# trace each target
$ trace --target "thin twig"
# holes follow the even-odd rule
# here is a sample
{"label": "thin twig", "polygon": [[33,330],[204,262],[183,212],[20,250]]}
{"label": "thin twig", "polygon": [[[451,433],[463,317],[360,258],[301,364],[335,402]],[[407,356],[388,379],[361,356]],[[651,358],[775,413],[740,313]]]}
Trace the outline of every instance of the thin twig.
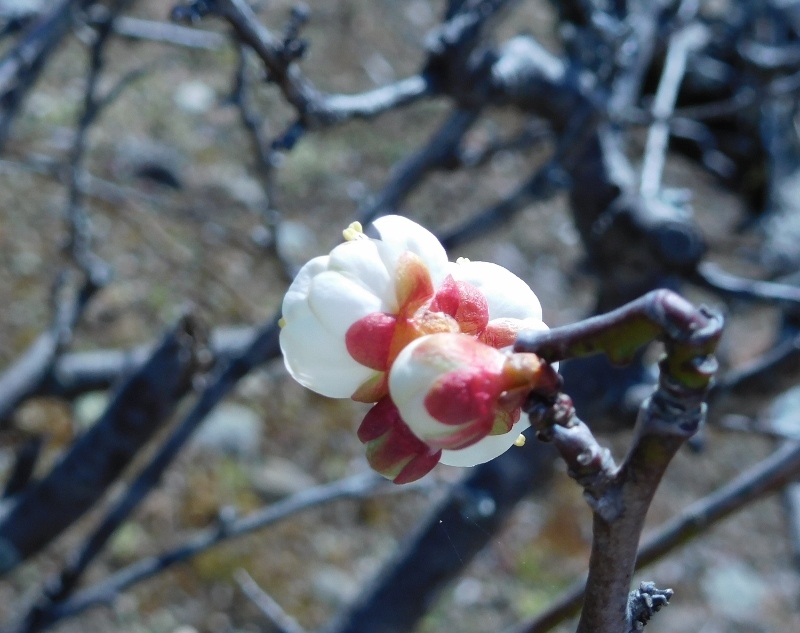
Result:
{"label": "thin twig", "polygon": [[698,280],[707,287],[731,297],[764,302],[782,302],[796,305],[800,304],[800,288],[792,285],[768,281],[743,278],[725,271],[715,263],[709,262],[702,262],[697,269]]}
{"label": "thin twig", "polygon": [[[346,498],[363,498],[382,492],[395,493],[401,490],[413,490],[414,486],[401,489],[387,484],[385,480],[370,471],[327,484],[310,488],[268,506],[245,517],[227,521],[199,533],[181,545],[155,556],[140,560],[116,572],[99,582],[77,592],[69,598],[49,605],[42,626],[48,626],[62,619],[76,615],[91,607],[110,604],[125,590],[137,583],[159,574],[176,563],[183,562],[222,542],[248,534],[303,511],[334,500]],[[13,629],[3,633],[14,633],[21,630]]]}
{"label": "thin twig", "polygon": [[248,48],[240,42],[238,46],[238,61],[230,100],[239,110],[241,123],[250,137],[256,164],[256,171],[264,196],[264,201],[261,206],[261,214],[263,223],[271,232],[272,238],[269,244],[272,253],[280,263],[287,280],[292,280],[300,269],[297,265],[283,257],[277,239],[281,217],[276,207],[277,191],[275,184],[275,167],[279,157],[274,145],[263,132],[263,122],[252,106],[250,98],[251,79],[248,72],[247,58]]}
{"label": "thin twig", "polygon": [[509,139],[495,139],[484,147],[474,151],[462,150],[458,152],[458,161],[461,166],[469,168],[483,167],[499,154],[528,149],[545,140],[553,138],[553,131],[547,123],[538,118],[528,121],[519,133]]}
{"label": "thin twig", "polygon": [[247,60],[247,47],[240,43],[237,48],[238,52],[237,65],[230,100],[239,110],[242,124],[250,136],[256,160],[256,167],[258,175],[269,204],[271,204],[275,192],[274,187],[274,177],[275,157],[271,148],[271,143],[263,133],[262,128],[263,121],[259,119],[250,102],[250,79],[248,75]]}
{"label": "thin twig", "polygon": [[[78,123],[74,142],[69,155],[67,185],[68,190],[65,215],[69,229],[68,247],[73,260],[85,274],[85,282],[74,300],[63,300],[57,291],[56,314],[51,330],[42,334],[14,365],[0,376],[0,419],[5,419],[21,401],[36,392],[46,380],[58,355],[70,339],[77,321],[91,298],[110,278],[110,267],[91,251],[91,228],[82,201],[81,167],[86,149],[86,138],[89,128],[104,107],[112,101],[131,78],[124,79],[102,99],[96,96],[97,83],[103,64],[103,52],[115,16],[130,4],[131,0],[117,0],[103,25],[99,28],[96,40],[92,48],[84,100],[84,108]],[[57,281],[57,286],[64,285]]]}
{"label": "thin twig", "polygon": [[593,134],[595,127],[591,109],[586,107],[575,114],[566,130],[561,134],[558,145],[553,155],[546,164],[536,170],[532,176],[508,196],[457,227],[440,236],[440,240],[446,249],[452,249],[468,241],[483,235],[510,220],[514,215],[534,202],[548,199],[564,187],[563,175],[580,155],[588,135]]}
{"label": "thin twig", "polygon": [[35,394],[48,382],[60,355],[71,339],[73,330],[86,306],[98,287],[88,281],[71,298],[65,290],[66,281],[70,278],[68,274],[62,273],[57,279],[53,293],[54,313],[53,321],[49,329],[38,336],[35,340],[0,376],[0,420],[6,420],[21,402]]}
{"label": "thin twig", "polygon": [[420,75],[415,75],[392,84],[356,95],[326,94],[317,89],[301,72],[294,59],[303,51],[288,51],[284,43],[263,25],[245,0],[214,0],[212,4],[215,11],[230,23],[239,39],[252,48],[261,59],[269,73],[270,81],[278,85],[287,101],[297,110],[304,128],[309,129],[332,126],[354,118],[369,119],[388,111],[417,101],[431,94],[431,86],[426,78]]}
{"label": "thin twig", "polygon": [[123,16],[115,20],[113,27],[114,32],[124,37],[161,42],[183,47],[204,50],[214,51],[222,49],[228,44],[228,40],[224,35],[210,31],[205,31],[170,23]]}
{"label": "thin twig", "polygon": [[306,633],[305,629],[292,617],[284,611],[277,601],[264,591],[246,571],[240,568],[233,574],[236,582],[245,594],[259,609],[277,629],[279,633]]}
{"label": "thin twig", "polygon": [[686,70],[686,63],[690,54],[704,45],[710,37],[707,27],[699,23],[691,23],[671,36],[662,75],[653,105],[652,112],[656,121],[649,129],[641,177],[640,192],[644,197],[653,197],[659,193],[669,137],[669,123],[665,120],[672,115],[678,95],[679,88]]}
{"label": "thin twig", "polygon": [[4,150],[14,118],[18,112],[27,93],[37,80],[46,63],[62,40],[69,33],[72,12],[89,4],[89,0],[59,0],[51,4],[48,10],[30,24],[21,38],[4,56],[0,62],[0,104],[2,111],[0,118],[0,153]]}
{"label": "thin twig", "polygon": [[438,236],[445,249],[452,250],[504,224],[525,208],[535,202],[546,200],[556,194],[560,188],[558,179],[553,176],[561,173],[560,166],[552,160],[534,172],[532,176],[516,189],[503,199],[483,210],[463,223],[446,232],[440,233]]}
{"label": "thin twig", "polygon": [[91,250],[91,224],[83,203],[83,188],[80,182],[83,161],[86,153],[88,130],[105,108],[112,103],[125,87],[134,79],[139,76],[140,71],[127,75],[104,97],[97,96],[98,83],[103,69],[105,48],[112,33],[112,27],[118,15],[131,5],[133,0],[116,0],[96,29],[95,40],[92,44],[82,110],[75,133],[75,137],[67,162],[68,176],[67,180],[68,194],[65,214],[69,230],[68,250],[73,260],[92,283],[98,286],[104,286],[110,276],[110,267]]}
{"label": "thin twig", "polygon": [[759,95],[755,90],[749,87],[744,87],[731,98],[692,106],[688,106],[676,108],[673,115],[674,118],[683,118],[698,121],[726,117],[739,112],[757,103]]}
{"label": "thin twig", "polygon": [[381,215],[397,211],[399,205],[421,182],[428,172],[445,167],[455,160],[457,149],[463,137],[475,122],[480,114],[476,111],[455,109],[433,135],[425,146],[393,166],[389,180],[377,195],[368,199],[359,211],[359,219],[365,226]]}
{"label": "thin twig", "polygon": [[709,401],[714,405],[711,410],[711,421],[733,414],[739,416],[756,416],[764,402],[795,386],[800,376],[800,335],[781,340],[762,355],[737,368],[727,372],[718,378],[709,395]]}

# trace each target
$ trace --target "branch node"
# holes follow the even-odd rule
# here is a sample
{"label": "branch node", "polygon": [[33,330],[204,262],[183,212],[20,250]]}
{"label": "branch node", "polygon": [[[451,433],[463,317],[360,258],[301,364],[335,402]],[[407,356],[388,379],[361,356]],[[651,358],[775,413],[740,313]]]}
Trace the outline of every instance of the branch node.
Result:
{"label": "branch node", "polygon": [[304,2],[300,2],[292,7],[289,19],[284,29],[283,40],[279,53],[287,67],[292,62],[303,57],[307,50],[309,45],[308,41],[298,38],[302,28],[310,19],[311,11],[310,7]]}
{"label": "branch node", "polygon": [[[583,497],[595,516],[598,517],[607,523],[611,523],[620,517],[624,509],[624,502],[619,488],[617,487],[606,485],[601,488],[600,485],[575,478],[577,482],[584,487]],[[608,484],[607,479],[603,483]]]}
{"label": "branch node", "polygon": [[648,412],[647,426],[650,433],[656,430],[654,425],[658,426],[658,435],[679,437],[685,440],[694,435],[706,416],[707,406],[703,401],[705,394],[705,390],[698,392],[688,392],[662,376],[659,387],[649,398],[642,410]]}
{"label": "branch node", "polygon": [[619,514],[621,507],[617,495],[610,492],[617,470],[610,451],[598,443],[587,426],[577,417],[570,397],[561,393],[553,400],[549,400],[537,393],[531,393],[525,405],[525,409],[529,414],[531,425],[536,431],[540,440],[553,443],[566,462],[569,476],[576,480],[585,490],[587,501],[594,511],[610,521]]}
{"label": "branch node", "polygon": [[630,592],[628,602],[628,615],[629,631],[634,632],[643,630],[645,626],[653,616],[656,613],[663,607],[667,606],[674,593],[672,589],[659,590],[653,582],[642,582],[638,589]]}

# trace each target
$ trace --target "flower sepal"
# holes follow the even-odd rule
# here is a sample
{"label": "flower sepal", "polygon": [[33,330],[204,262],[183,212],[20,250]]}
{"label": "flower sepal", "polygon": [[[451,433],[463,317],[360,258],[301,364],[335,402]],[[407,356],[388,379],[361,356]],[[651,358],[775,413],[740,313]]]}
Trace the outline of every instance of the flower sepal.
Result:
{"label": "flower sepal", "polygon": [[413,434],[402,418],[391,398],[387,396],[372,407],[363,420],[357,432],[358,438],[366,447],[366,457],[371,468],[383,476],[398,484],[409,483],[420,479],[435,467],[441,456],[441,450],[433,449]]}

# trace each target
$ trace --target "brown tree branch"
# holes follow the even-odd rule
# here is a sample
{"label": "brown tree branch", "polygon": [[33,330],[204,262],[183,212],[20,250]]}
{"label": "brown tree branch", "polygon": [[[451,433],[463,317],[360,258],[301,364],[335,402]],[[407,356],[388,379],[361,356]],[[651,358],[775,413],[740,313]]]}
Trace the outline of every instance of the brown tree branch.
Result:
{"label": "brown tree branch", "polygon": [[634,592],[629,596],[639,539],[652,498],[668,465],[677,451],[696,431],[705,416],[704,397],[717,365],[713,355],[722,327],[722,318],[705,309],[697,309],[674,293],[662,289],[607,314],[570,326],[555,329],[539,337],[530,333],[521,334],[514,349],[536,353],[551,361],[603,352],[618,362],[630,359],[636,348],[654,338],[662,338],[667,354],[660,364],[661,373],[657,390],[641,407],[633,443],[622,465],[617,469],[606,450],[599,445],[586,425],[577,418],[570,399],[563,394],[553,402],[548,402],[533,393],[527,405],[532,424],[542,439],[552,442],[566,462],[571,476],[581,484],[593,513],[593,541],[583,607],[577,633],[629,633],[644,624],[631,618],[641,612],[642,594]]}
{"label": "brown tree branch", "polygon": [[[681,545],[702,534],[721,521],[754,502],[778,491],[800,476],[800,442],[788,442],[770,456],[753,466],[719,489],[692,504],[674,517],[655,529],[646,536],[637,554],[636,569],[640,569],[657,561]],[[583,600],[586,580],[577,582],[556,598],[546,610],[527,622],[511,629],[506,633],[544,633],[577,613]]]}

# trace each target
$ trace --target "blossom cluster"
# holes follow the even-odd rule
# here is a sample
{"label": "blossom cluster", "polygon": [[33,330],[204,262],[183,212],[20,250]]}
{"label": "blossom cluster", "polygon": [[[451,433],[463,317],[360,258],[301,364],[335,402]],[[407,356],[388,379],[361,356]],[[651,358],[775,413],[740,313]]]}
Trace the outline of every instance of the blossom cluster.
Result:
{"label": "blossom cluster", "polygon": [[300,270],[284,298],[280,343],[288,372],[302,385],[325,396],[374,403],[357,430],[372,468],[399,484],[414,481],[440,463],[465,467],[489,461],[520,441],[520,432],[529,425],[520,417],[520,406],[528,392],[537,387],[553,389],[559,379],[551,367],[532,354],[515,354],[501,349],[512,345],[520,329],[546,329],[537,297],[521,279],[499,265],[462,259],[450,263],[442,246],[432,233],[402,216],[384,216],[373,223],[379,239],[370,239],[356,222],[344,231],[345,241],[327,255],[313,259]]}

